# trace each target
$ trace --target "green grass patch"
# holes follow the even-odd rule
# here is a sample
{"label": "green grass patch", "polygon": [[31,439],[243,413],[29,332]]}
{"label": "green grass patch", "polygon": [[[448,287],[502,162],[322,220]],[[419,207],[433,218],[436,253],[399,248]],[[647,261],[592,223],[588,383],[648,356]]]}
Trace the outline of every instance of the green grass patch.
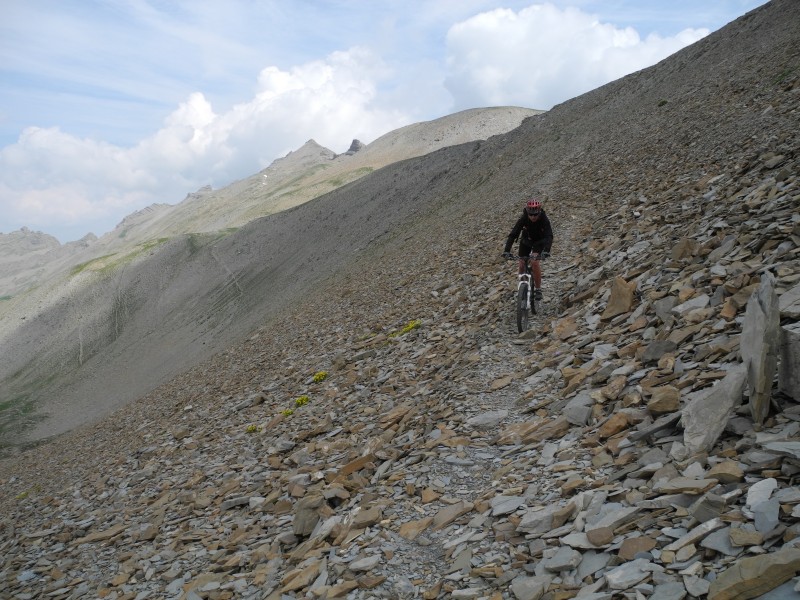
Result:
{"label": "green grass patch", "polygon": [[422,325],[422,321],[418,319],[411,321],[400,330],[390,333],[388,337],[395,337],[403,335],[418,328]]}
{"label": "green grass patch", "polygon": [[374,171],[374,168],[370,167],[362,167],[346,174],[346,176],[333,178],[325,181],[324,183],[336,188],[340,187],[346,184],[356,180]]}
{"label": "green grass patch", "polygon": [[105,274],[113,271],[123,265],[131,262],[137,257],[168,241],[171,238],[163,237],[144,242],[136,246],[130,251],[124,254],[115,253],[102,256],[79,264],[72,268],[70,272],[70,276],[75,276],[84,271],[89,270],[101,272]]}
{"label": "green grass patch", "polygon": [[20,390],[0,400],[0,450],[12,445],[12,436],[17,435],[32,425],[44,419],[43,415],[36,415],[36,405],[33,398],[35,391],[53,380],[56,376],[52,376],[24,387]]}
{"label": "green grass patch", "polygon": [[82,272],[90,267],[91,265],[112,257],[116,255],[114,254],[104,255],[104,256],[81,263],[72,268],[70,272],[70,276],[74,276]]}
{"label": "green grass patch", "polygon": [[5,296],[0,296],[0,301],[8,301],[12,299],[12,296],[8,295],[3,295]]}
{"label": "green grass patch", "polygon": [[779,85],[786,81],[797,69],[797,67],[789,67],[780,72],[774,79],[773,83],[776,85]]}

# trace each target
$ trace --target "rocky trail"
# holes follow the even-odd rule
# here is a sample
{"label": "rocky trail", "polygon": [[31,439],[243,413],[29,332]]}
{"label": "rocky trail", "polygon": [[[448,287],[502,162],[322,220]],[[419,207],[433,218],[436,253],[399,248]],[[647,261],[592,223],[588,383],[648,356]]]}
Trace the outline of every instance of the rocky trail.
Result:
{"label": "rocky trail", "polygon": [[[616,244],[583,235],[593,226],[586,218],[560,219],[558,251],[546,268],[547,311],[529,332],[518,337],[513,319],[514,267],[498,259],[502,233],[436,263],[408,253],[394,275],[404,288],[401,301],[380,304],[378,286],[354,299],[349,282],[229,351],[106,420],[55,441],[4,466],[3,594],[15,598],[335,598],[498,598],[727,597],[731,589],[795,589],[800,495],[794,485],[800,406],[778,395],[780,410],[756,428],[745,404],[705,447],[685,451],[690,441],[672,416],[689,415],[690,398],[735,370],[745,305],[765,267],[777,271],[777,286],[787,300],[800,279],[796,217],[800,194],[797,177],[760,166],[761,183],[745,191],[755,219],[729,214],[725,205],[697,214],[695,241],[672,244],[664,234],[672,224],[646,224],[661,208],[654,204],[620,209],[618,216],[629,234]],[[587,270],[587,255],[604,265],[626,261],[629,270],[614,278],[605,268]],[[746,233],[766,231],[769,218],[777,244],[761,237],[757,254]],[[741,227],[733,248],[719,230],[733,225]],[[720,180],[704,191],[708,199],[728,192]],[[365,316],[360,328],[344,325],[352,311]],[[652,248],[660,242],[671,257],[665,262]],[[622,284],[639,280],[640,294]],[[309,312],[321,317],[300,327]],[[713,294],[714,286],[728,286],[725,294]],[[467,265],[455,275],[450,262]]]}

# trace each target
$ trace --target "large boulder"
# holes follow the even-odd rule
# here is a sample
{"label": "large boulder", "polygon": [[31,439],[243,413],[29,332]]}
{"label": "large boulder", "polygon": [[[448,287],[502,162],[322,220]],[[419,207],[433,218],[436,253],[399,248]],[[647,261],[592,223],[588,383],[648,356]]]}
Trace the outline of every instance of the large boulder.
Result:
{"label": "large boulder", "polygon": [[777,363],[780,341],[780,313],[778,297],[775,291],[774,278],[769,272],[764,272],[758,288],[751,296],[747,304],[742,330],[740,344],[742,359],[747,368],[751,412],[754,422],[759,425],[763,423],[769,412],[772,384],[777,368]]}

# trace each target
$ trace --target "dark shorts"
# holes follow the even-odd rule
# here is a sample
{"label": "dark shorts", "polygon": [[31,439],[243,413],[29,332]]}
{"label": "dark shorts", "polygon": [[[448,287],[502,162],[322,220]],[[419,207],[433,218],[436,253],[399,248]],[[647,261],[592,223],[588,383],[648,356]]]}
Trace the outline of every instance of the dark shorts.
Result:
{"label": "dark shorts", "polygon": [[529,256],[532,252],[534,253],[541,254],[543,250],[543,245],[540,243],[533,243],[522,241],[520,241],[519,250],[519,256]]}

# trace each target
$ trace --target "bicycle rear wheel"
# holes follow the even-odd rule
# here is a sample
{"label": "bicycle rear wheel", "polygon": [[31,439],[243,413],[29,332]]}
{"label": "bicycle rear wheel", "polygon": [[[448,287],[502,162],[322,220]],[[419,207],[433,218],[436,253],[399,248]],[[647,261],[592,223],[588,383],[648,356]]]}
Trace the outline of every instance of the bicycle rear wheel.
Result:
{"label": "bicycle rear wheel", "polygon": [[519,287],[517,299],[517,320],[518,332],[521,333],[528,329],[529,316],[528,311],[528,301],[529,287],[527,283],[522,283]]}

